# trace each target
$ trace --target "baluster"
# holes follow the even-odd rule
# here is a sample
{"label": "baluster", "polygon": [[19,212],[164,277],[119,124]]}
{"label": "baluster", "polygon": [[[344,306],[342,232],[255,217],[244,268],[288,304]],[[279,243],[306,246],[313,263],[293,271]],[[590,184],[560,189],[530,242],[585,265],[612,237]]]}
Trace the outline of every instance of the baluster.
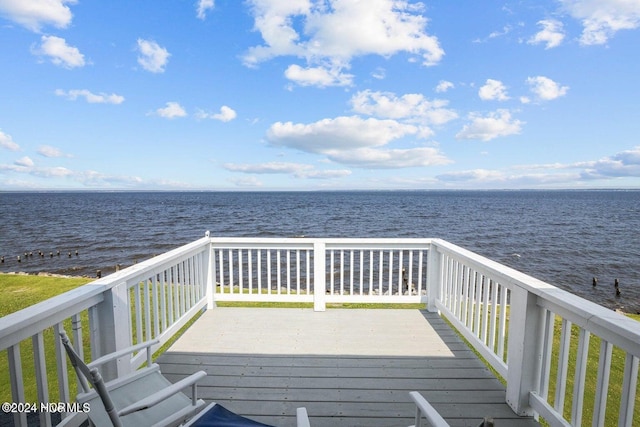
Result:
{"label": "baluster", "polygon": [[180,274],[179,270],[177,266],[171,266],[172,276],[172,282],[174,294],[174,308],[173,306],[174,314],[174,318],[176,322],[180,317],[180,278],[179,274]]}
{"label": "baluster", "polygon": [[229,281],[228,285],[229,287],[229,291],[230,295],[235,293],[234,284],[234,267],[233,258],[234,258],[232,249],[228,249],[228,258],[227,262]]}
{"label": "baluster", "polygon": [[393,250],[389,250],[389,264],[388,285],[388,290],[389,296],[393,296],[393,287],[392,283],[393,277],[393,258],[394,254]]}
{"label": "baluster", "polygon": [[248,280],[249,294],[253,294],[253,280],[252,282],[253,276],[252,255],[253,250],[249,249],[247,250],[247,254],[248,260],[247,258],[248,268]]}
{"label": "baluster", "polygon": [[462,273],[461,269],[461,265],[456,259],[452,259],[453,266],[452,289],[454,315],[460,319],[462,318],[463,308],[463,303],[462,296],[463,298],[462,283],[461,275]]}
{"label": "baluster", "polygon": [[340,250],[340,295],[344,295],[344,250]]}
{"label": "baluster", "polygon": [[601,339],[596,388],[594,403],[593,422],[593,426],[604,427],[605,423],[605,418],[611,366],[613,345],[605,340]]}
{"label": "baluster", "polygon": [[[9,365],[10,383],[13,402],[19,403],[20,402],[26,402],[23,379],[22,374],[23,376],[20,351],[20,345],[19,343],[12,346],[7,349]],[[26,412],[13,412],[13,421],[15,426],[27,426],[27,421]]]}
{"label": "baluster", "polygon": [[630,353],[627,352],[625,360],[624,374],[621,399],[620,404],[619,419],[618,426],[632,427],[634,411],[634,406],[637,384],[638,376],[639,358]]}
{"label": "baluster", "polygon": [[350,282],[350,295],[354,295],[354,251],[350,249],[350,260],[349,264]]}
{"label": "baluster", "polygon": [[551,364],[553,345],[553,341],[555,318],[555,314],[549,310],[545,310],[544,323],[544,328],[542,340],[542,355],[539,389],[539,395],[545,400],[547,400],[549,387]]}
{"label": "baluster", "polygon": [[498,284],[500,292],[500,316],[499,320],[498,341],[498,351],[497,355],[504,361],[506,361],[505,352],[505,335],[507,311],[507,288],[499,284]]}
{"label": "baluster", "polygon": [[238,258],[238,291],[240,295],[243,293],[244,284],[243,279],[243,249],[239,249],[237,250]]}
{"label": "baluster", "polygon": [[224,253],[222,249],[219,249],[218,254],[218,266],[219,278],[220,292],[224,294],[225,282],[224,258]]}
{"label": "baluster", "polygon": [[136,323],[135,322],[136,336],[137,341],[133,344],[135,344],[143,342],[143,334],[142,311],[142,307],[140,299],[140,282],[138,282],[132,287],[134,295],[134,307]]}
{"label": "baluster", "polygon": [[360,275],[359,294],[363,296],[364,280],[364,263],[363,252],[361,249],[359,252],[360,270]]}
{"label": "baluster", "polygon": [[[49,399],[46,362],[44,348],[44,341],[43,332],[38,332],[36,335],[32,336],[32,340],[34,360],[37,393],[38,401],[42,403],[47,403],[51,400]],[[51,427],[50,413],[44,411],[39,413],[39,418],[40,426]]]}
{"label": "baluster", "polygon": [[297,295],[301,295],[301,270],[300,255],[300,251],[298,248],[296,251],[296,291]]}
{"label": "baluster", "polygon": [[475,312],[474,329],[475,334],[479,339],[481,336],[480,317],[482,306],[482,300],[481,302],[482,294],[482,288],[481,275],[476,271],[474,271],[473,279],[474,283],[474,308]]}
{"label": "baluster", "polygon": [[380,250],[378,254],[379,261],[378,282],[378,293],[379,295],[383,295],[383,288],[382,284],[383,280],[383,261],[384,255],[382,250]]}
{"label": "baluster", "polygon": [[[407,284],[408,290],[408,294],[411,295],[412,293],[413,270],[413,252],[415,251],[409,251],[408,271]],[[416,295],[420,295],[419,291]]]}
{"label": "baluster", "polygon": [[474,322],[474,311],[478,311],[475,305],[476,293],[475,272],[471,268],[467,268],[467,286],[468,292],[465,299],[467,302],[467,322],[466,324],[469,330],[475,334],[476,326]]}
{"label": "baluster", "polygon": [[152,336],[151,315],[151,306],[152,304],[150,296],[149,288],[150,284],[148,279],[145,279],[143,283],[144,283],[144,300],[145,318],[146,334],[145,340],[151,340]]}
{"label": "baluster", "polygon": [[290,255],[291,251],[287,249],[286,256],[286,267],[287,271],[286,275],[287,287],[287,295],[291,294],[291,277],[290,271],[291,273]]}
{"label": "baluster", "polygon": [[554,407],[561,415],[564,410],[564,406],[568,365],[571,333],[571,322],[564,319],[562,319],[562,325],[560,341],[560,349],[556,383],[556,390]]}
{"label": "baluster", "polygon": [[[160,298],[161,302],[162,322],[161,329],[163,333],[168,327],[167,319],[168,313],[168,307],[170,307],[170,292],[167,292],[168,288],[166,273],[166,269],[161,273],[160,280]],[[214,287],[215,285],[215,274],[214,276]],[[166,302],[169,298],[169,303]]]}
{"label": "baluster", "polygon": [[491,296],[491,311],[489,329],[489,347],[494,353],[496,350],[495,344],[496,338],[495,336],[496,332],[497,306],[498,304],[498,287],[495,281],[490,280]]}
{"label": "baluster", "polygon": [[330,294],[334,296],[335,276],[335,253],[334,249],[329,251],[330,255],[330,286]]}
{"label": "baluster", "polygon": [[374,258],[373,252],[371,249],[369,252],[369,294],[375,294],[373,286],[374,273],[373,269],[374,261],[373,257]]}
{"label": "baluster", "polygon": [[[417,288],[416,290],[418,295],[422,295],[423,285],[423,275],[428,274],[425,272],[423,272],[423,262],[424,252],[425,251],[421,250],[418,253],[418,269],[417,284]],[[435,266],[432,267],[435,269]]]}
{"label": "baluster", "polygon": [[590,333],[580,327],[579,334],[578,347],[576,356],[575,375],[573,391],[572,408],[572,423],[575,425],[582,425],[582,415],[584,395],[584,390],[586,371],[589,347]]}
{"label": "baluster", "polygon": [[306,281],[307,295],[311,295],[311,262],[310,260],[311,256],[311,252],[310,250],[306,250]]}
{"label": "baluster", "polygon": [[277,286],[277,294],[279,295],[281,292],[281,250],[277,248],[276,253],[276,266],[277,282],[276,280]]}
{"label": "baluster", "polygon": [[271,294],[272,281],[271,268],[271,249],[268,249],[267,252],[267,262],[266,260],[267,266],[267,290],[268,294]]}
{"label": "baluster", "polygon": [[154,336],[160,336],[160,312],[159,305],[160,305],[158,285],[158,277],[155,273],[152,278],[152,290],[154,321]]}
{"label": "baluster", "polygon": [[261,294],[262,292],[262,250],[258,248],[257,253],[257,261],[256,259],[257,265],[257,272],[258,290],[258,294]]}
{"label": "baluster", "polygon": [[403,262],[403,252],[402,250],[398,250],[398,282],[397,280],[398,286],[398,295],[402,297],[404,291],[403,286],[403,271],[404,267]]}

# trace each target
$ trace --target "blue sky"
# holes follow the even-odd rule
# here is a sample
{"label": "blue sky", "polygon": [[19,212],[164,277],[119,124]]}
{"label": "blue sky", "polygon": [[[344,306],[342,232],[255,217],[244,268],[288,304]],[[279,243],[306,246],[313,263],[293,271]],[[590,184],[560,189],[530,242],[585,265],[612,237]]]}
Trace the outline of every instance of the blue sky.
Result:
{"label": "blue sky", "polygon": [[172,1],[0,0],[0,189],[229,190],[583,188],[640,188],[640,0],[471,1],[467,2],[364,0],[206,0]]}

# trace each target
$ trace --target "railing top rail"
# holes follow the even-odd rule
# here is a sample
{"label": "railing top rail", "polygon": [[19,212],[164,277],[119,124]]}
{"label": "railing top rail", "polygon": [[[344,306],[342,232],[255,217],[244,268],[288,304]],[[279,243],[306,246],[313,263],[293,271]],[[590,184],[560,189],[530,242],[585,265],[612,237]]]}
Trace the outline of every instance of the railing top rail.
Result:
{"label": "railing top rail", "polygon": [[258,248],[277,248],[281,247],[306,249],[312,248],[315,243],[324,243],[327,248],[372,249],[404,249],[429,247],[432,239],[398,238],[308,238],[304,237],[274,238],[227,237],[211,237],[210,240],[214,247],[251,249]]}
{"label": "railing top rail", "polygon": [[157,271],[161,270],[163,265],[173,263],[178,256],[192,254],[205,249],[209,243],[209,237],[204,237],[200,239],[154,257],[94,281],[93,283],[112,287],[119,283],[131,280],[136,278],[143,274],[149,273],[152,274]]}
{"label": "railing top rail", "polygon": [[134,279],[145,273],[159,270],[163,264],[171,263],[176,257],[198,251],[206,247],[209,243],[208,237],[204,237],[193,242],[97,280],[19,311],[0,318],[0,350],[7,348],[34,334],[102,301],[104,292],[118,284]]}
{"label": "railing top rail", "polygon": [[439,251],[454,255],[470,263],[478,265],[485,271],[489,271],[504,285],[516,286],[538,296],[538,305],[548,309],[577,325],[597,335],[635,355],[640,357],[640,322],[566,291],[514,269],[467,250],[456,245],[440,239],[433,239],[432,243]]}
{"label": "railing top rail", "polygon": [[103,300],[103,294],[106,286],[93,283],[85,285],[56,296],[16,312],[0,318],[0,350],[10,347],[42,330],[86,309],[99,303]]}

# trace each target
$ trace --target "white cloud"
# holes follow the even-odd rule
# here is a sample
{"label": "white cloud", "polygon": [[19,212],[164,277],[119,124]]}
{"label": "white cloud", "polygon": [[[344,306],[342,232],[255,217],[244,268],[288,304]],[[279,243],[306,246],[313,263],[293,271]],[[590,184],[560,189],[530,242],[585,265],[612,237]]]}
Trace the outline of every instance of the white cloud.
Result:
{"label": "white cloud", "polygon": [[291,122],[284,123],[280,122],[275,123],[268,129],[267,138],[272,145],[293,148],[306,152],[326,154],[333,151],[348,150],[360,148],[382,146],[393,140],[417,133],[419,129],[415,126],[403,124],[393,120],[380,120],[372,118],[364,119],[357,116],[344,116],[333,119],[325,119],[309,124],[295,124]]}
{"label": "white cloud", "polygon": [[421,94],[406,94],[399,97],[393,93],[387,92],[375,92],[367,90],[356,93],[350,101],[354,112],[375,116],[380,118],[401,119],[410,123],[421,123],[427,125],[440,125],[448,122],[458,117],[456,112],[447,108],[448,101],[439,99],[429,100]]}
{"label": "white cloud", "polygon": [[196,5],[197,17],[198,19],[205,20],[207,11],[212,10],[214,9],[215,5],[215,1],[213,0],[198,0]]}
{"label": "white cloud", "polygon": [[455,87],[453,83],[445,80],[441,80],[436,87],[435,90],[438,93],[442,93],[446,92],[450,89],[454,88]]}
{"label": "white cloud", "polygon": [[611,178],[624,177],[640,177],[640,146],[637,146],[630,150],[623,151],[612,156],[601,159],[596,161],[580,163],[573,166],[585,167],[581,175],[585,179]]}
{"label": "white cloud", "polygon": [[47,145],[43,145],[38,148],[37,152],[41,155],[48,158],[71,157],[73,156],[64,153],[59,149],[58,148]]}
{"label": "white cloud", "polygon": [[84,55],[75,47],[69,46],[64,38],[53,36],[41,36],[41,45],[33,49],[33,53],[49,57],[54,64],[68,69],[85,66],[85,62]]}
{"label": "white cloud", "polygon": [[75,100],[80,97],[84,97],[87,102],[94,103],[121,104],[125,99],[123,96],[114,94],[104,94],[106,93],[94,94],[88,90],[82,89],[76,89],[65,91],[61,89],[57,89],[54,93],[58,96],[64,97],[70,100]]}
{"label": "white cloud", "polygon": [[321,179],[329,179],[338,178],[350,175],[352,171],[346,170],[317,170],[314,166],[306,164],[282,162],[265,162],[267,163],[249,164],[237,164],[229,163],[222,166],[230,171],[254,174],[289,174],[298,178]]}
{"label": "white cloud", "polygon": [[372,77],[379,80],[383,80],[386,76],[386,70],[383,68],[379,67],[375,69],[371,74]]}
{"label": "white cloud", "polygon": [[434,147],[417,147],[419,148],[397,149],[360,148],[355,150],[339,151],[335,151],[328,153],[328,158],[336,162],[363,168],[380,169],[388,169],[412,167],[422,167],[448,164],[452,162]]}
{"label": "white cloud", "polygon": [[76,4],[77,0],[0,0],[0,14],[34,32],[39,32],[44,25],[52,25],[57,28],[64,28],[68,27],[72,20],[72,14],[67,4]]}
{"label": "white cloud", "polygon": [[139,53],[138,62],[145,70],[155,73],[163,73],[167,64],[170,53],[164,48],[158,45],[159,44],[152,40],[137,39],[137,44]]}
{"label": "white cloud", "polygon": [[543,43],[546,45],[545,50],[559,46],[562,42],[565,36],[562,22],[552,19],[538,21],[538,24],[543,28],[527,41],[530,44],[538,44]]}
{"label": "white cloud", "polygon": [[164,118],[171,119],[179,117],[184,117],[188,115],[185,110],[179,103],[175,102],[167,102],[166,107],[157,109],[155,113],[159,116]]}
{"label": "white cloud", "polygon": [[534,77],[529,77],[526,82],[530,87],[531,91],[541,100],[546,101],[555,99],[565,95],[570,87],[566,86],[562,86],[547,77],[541,76]]}
{"label": "white cloud", "polygon": [[11,151],[18,151],[20,150],[20,146],[16,143],[12,139],[11,135],[5,133],[0,130],[0,147]]}
{"label": "white cloud", "polygon": [[484,141],[488,141],[498,137],[519,134],[524,123],[519,120],[513,119],[509,111],[504,109],[500,109],[484,117],[474,113],[469,114],[470,123],[464,126],[462,130],[455,137],[459,139],[479,139]]}
{"label": "white cloud", "polygon": [[285,71],[285,77],[301,86],[316,86],[320,87],[335,86],[351,86],[353,79],[353,75],[342,73],[341,68],[337,67],[326,68],[322,66],[303,68],[298,65],[294,64],[288,67]]}
{"label": "white cloud", "polygon": [[235,185],[239,187],[262,187],[263,183],[255,177],[253,176],[246,176],[248,177],[234,178],[228,179],[228,181]]}
{"label": "white cloud", "polygon": [[310,124],[298,124],[277,122],[270,127],[266,137],[271,145],[291,148],[306,152],[325,155],[329,160],[339,163],[368,168],[394,168],[446,164],[449,160],[434,147],[422,147],[403,149],[388,149],[383,147],[391,142],[407,136],[421,135],[421,127],[402,123],[395,120],[382,120],[373,118],[363,119],[357,116],[343,117],[332,119],[326,119]]}
{"label": "white cloud", "polygon": [[497,80],[491,79],[487,79],[486,83],[480,88],[478,93],[479,97],[483,100],[493,100],[504,101],[509,99],[506,88],[502,82]]}
{"label": "white cloud", "polygon": [[475,170],[459,171],[438,175],[436,178],[442,181],[451,182],[461,182],[472,181],[480,183],[487,182],[505,181],[505,174],[500,171],[481,169],[473,169]]}
{"label": "white cloud", "polygon": [[370,0],[365,2],[339,1],[311,3],[307,0],[286,1],[278,0],[251,0],[251,10],[255,20],[254,27],[262,36],[264,44],[250,48],[243,57],[245,64],[251,66],[278,56],[292,56],[306,59],[307,67],[288,68],[288,77],[296,78],[295,83],[327,85],[327,78],[331,76],[340,78],[331,80],[333,85],[337,83],[345,84],[351,79],[346,79],[341,70],[348,69],[351,58],[372,54],[388,57],[403,51],[421,57],[423,66],[436,65],[444,55],[437,38],[426,33],[427,18],[421,15],[422,5],[390,0]]}
{"label": "white cloud", "polygon": [[27,156],[20,158],[13,163],[17,166],[30,168],[29,167],[34,167],[34,163],[32,159]]}
{"label": "white cloud", "polygon": [[561,0],[564,7],[573,18],[580,20],[583,26],[583,31],[579,42],[584,45],[599,45],[607,43],[610,38],[614,36],[616,32],[626,29],[635,29],[640,27],[640,3],[636,0]]}
{"label": "white cloud", "polygon": [[237,113],[231,108],[225,105],[220,108],[220,113],[213,113],[207,112],[203,110],[197,110],[196,117],[200,119],[213,119],[218,120],[224,122],[229,122],[237,117]]}

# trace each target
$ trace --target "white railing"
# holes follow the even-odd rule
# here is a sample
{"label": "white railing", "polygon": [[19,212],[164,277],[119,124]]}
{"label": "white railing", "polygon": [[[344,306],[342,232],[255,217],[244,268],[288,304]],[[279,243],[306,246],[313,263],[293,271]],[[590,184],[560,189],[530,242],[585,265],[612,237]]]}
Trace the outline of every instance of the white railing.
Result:
{"label": "white railing", "polygon": [[[71,400],[67,366],[56,332],[63,328],[71,329],[77,350],[89,352],[92,359],[140,341],[156,338],[163,344],[204,307],[213,308],[222,301],[312,302],[315,310],[322,312],[329,303],[424,303],[429,311],[440,311],[507,382],[507,401],[518,415],[541,415],[552,425],[606,425],[613,415],[620,426],[632,426],[638,384],[638,359],[640,355],[640,324],[632,320],[531,277],[439,239],[279,239],[215,238],[207,237],[0,319],[0,351],[7,351],[11,396],[13,402]],[[110,366],[105,375],[112,376],[134,369],[141,364],[142,354]],[[25,396],[25,373],[34,362],[37,396]],[[588,389],[594,389],[594,411],[583,414],[583,402]],[[601,342],[599,354],[590,354],[589,336]],[[607,407],[607,395],[618,392],[619,407]],[[45,346],[55,346],[55,361],[45,360]],[[15,425],[26,425],[25,414],[15,414]],[[616,357],[625,360],[623,370],[611,366]],[[51,424],[47,413],[41,413],[41,426]],[[568,372],[569,360],[575,360],[575,373]],[[595,378],[585,375],[594,362]],[[32,348],[35,361],[24,362]],[[57,383],[57,397],[48,391]]]}
{"label": "white railing", "polygon": [[[640,323],[634,320],[500,264],[446,242],[434,239],[431,243],[432,259],[437,259],[430,267],[439,284],[435,306],[507,382],[507,402],[519,415],[540,415],[552,426],[612,425],[627,426],[638,425],[638,408],[633,408],[638,399],[638,361],[640,357]],[[588,396],[592,399],[593,411],[586,411],[584,403]],[[616,407],[607,407],[612,402],[620,402]],[[569,373],[570,360],[575,368]]]}
{"label": "white railing", "polygon": [[212,284],[209,303],[212,308],[215,301],[252,301],[313,302],[316,310],[324,310],[327,303],[415,303],[426,302],[426,293],[427,256],[430,239],[294,239],[212,238],[212,253],[211,260]]}
{"label": "white railing", "polygon": [[[158,339],[159,343],[153,348],[154,352],[168,340],[192,317],[206,305],[206,279],[208,275],[209,239],[205,238],[103,278],[0,319],[0,350],[7,352],[11,401],[18,403],[38,402],[47,403],[72,401],[66,356],[58,335],[63,328],[71,332],[75,349],[81,355],[89,353],[91,359],[148,339]],[[122,358],[103,370],[107,379],[140,367],[145,356],[142,352],[130,358]],[[13,413],[15,426],[27,426],[27,411]],[[51,412],[39,411],[39,425],[52,426]],[[24,386],[36,383],[36,396],[29,394]],[[53,355],[45,350],[55,348]],[[37,405],[28,409],[41,409]],[[0,361],[0,368],[6,359]]]}

